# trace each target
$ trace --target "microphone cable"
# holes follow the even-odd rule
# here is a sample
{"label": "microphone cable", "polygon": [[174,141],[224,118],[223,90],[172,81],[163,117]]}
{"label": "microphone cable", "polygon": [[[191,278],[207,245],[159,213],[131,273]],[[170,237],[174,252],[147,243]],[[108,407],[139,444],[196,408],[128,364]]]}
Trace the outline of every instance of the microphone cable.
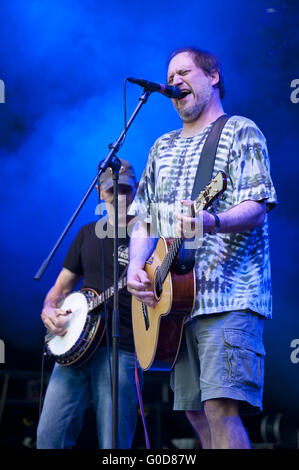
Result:
{"label": "microphone cable", "polygon": [[139,405],[141,418],[142,420],[146,445],[146,449],[150,449],[150,442],[147,430],[143,402],[142,395],[139,378],[138,373],[137,359],[136,352],[134,353],[135,361],[135,380]]}
{"label": "microphone cable", "polygon": [[44,376],[44,367],[46,352],[46,343],[44,340],[42,351],[41,369],[40,382],[40,388],[39,407],[39,420],[41,415],[43,402],[43,394]]}

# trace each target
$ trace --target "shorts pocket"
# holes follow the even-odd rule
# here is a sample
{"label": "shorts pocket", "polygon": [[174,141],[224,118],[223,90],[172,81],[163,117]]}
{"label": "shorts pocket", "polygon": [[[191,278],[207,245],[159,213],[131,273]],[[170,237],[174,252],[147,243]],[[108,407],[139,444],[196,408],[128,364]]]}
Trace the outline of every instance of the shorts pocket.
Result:
{"label": "shorts pocket", "polygon": [[229,382],[238,384],[246,387],[259,389],[263,385],[264,371],[264,361],[265,351],[262,339],[263,338],[254,336],[245,332],[232,329],[224,330],[224,336],[228,369],[228,378]]}

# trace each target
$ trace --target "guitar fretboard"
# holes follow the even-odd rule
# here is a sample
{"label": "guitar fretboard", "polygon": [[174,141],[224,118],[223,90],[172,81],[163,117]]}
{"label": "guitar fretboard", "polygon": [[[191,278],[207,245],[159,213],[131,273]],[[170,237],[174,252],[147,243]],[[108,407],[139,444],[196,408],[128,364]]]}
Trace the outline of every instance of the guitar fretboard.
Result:
{"label": "guitar fretboard", "polygon": [[161,280],[162,284],[164,282],[175,259],[180,249],[183,242],[183,238],[178,238],[174,239],[170,247],[161,264],[160,269]]}

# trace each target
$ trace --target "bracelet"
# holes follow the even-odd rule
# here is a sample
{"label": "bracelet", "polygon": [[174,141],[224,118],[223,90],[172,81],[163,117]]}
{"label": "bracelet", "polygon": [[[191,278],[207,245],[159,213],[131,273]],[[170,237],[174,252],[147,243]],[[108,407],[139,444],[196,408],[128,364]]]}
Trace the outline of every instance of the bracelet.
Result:
{"label": "bracelet", "polygon": [[218,216],[214,213],[209,213],[214,217],[215,221],[215,228],[210,232],[208,233],[212,235],[213,235],[217,234],[220,230],[220,220]]}

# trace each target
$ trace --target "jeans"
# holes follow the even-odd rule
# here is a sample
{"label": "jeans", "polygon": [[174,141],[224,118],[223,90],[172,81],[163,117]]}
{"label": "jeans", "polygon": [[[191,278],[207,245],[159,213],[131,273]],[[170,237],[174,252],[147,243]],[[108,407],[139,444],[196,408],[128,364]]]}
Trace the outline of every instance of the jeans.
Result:
{"label": "jeans", "polygon": [[[109,365],[107,358],[107,350],[106,346],[100,346],[89,361],[77,369],[71,366],[62,366],[55,364],[46,392],[44,403],[37,430],[37,449],[61,449],[74,447],[82,427],[85,409],[93,402],[95,409],[99,449],[108,449],[112,447],[112,395]],[[137,393],[135,381],[135,364],[134,353],[119,350],[119,369],[118,390],[119,394],[118,417],[118,448],[130,449],[135,432],[137,417]],[[110,357],[112,365],[112,353],[110,349]],[[141,381],[141,371],[139,367],[139,376]]]}

